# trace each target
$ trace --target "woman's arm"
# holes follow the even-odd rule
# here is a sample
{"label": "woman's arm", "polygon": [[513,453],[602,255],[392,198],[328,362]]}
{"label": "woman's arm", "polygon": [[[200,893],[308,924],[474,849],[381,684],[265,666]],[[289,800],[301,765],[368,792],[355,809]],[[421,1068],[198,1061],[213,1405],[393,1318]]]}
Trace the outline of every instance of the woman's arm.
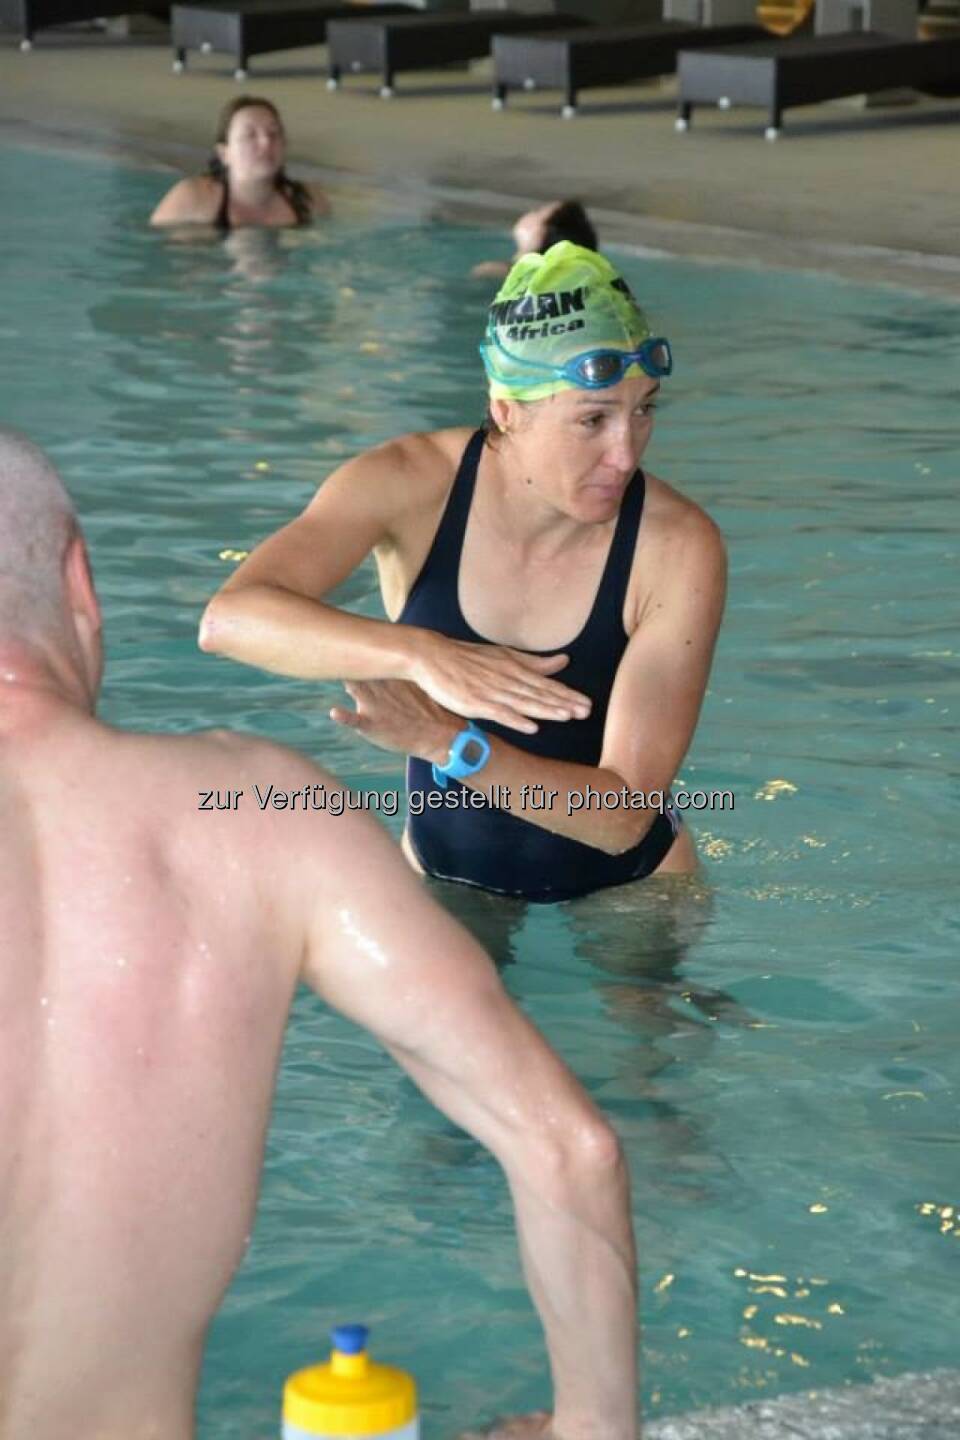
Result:
{"label": "woman's arm", "polygon": [[404,503],[402,495],[407,479],[401,442],[394,442],[344,465],[328,478],[303,514],[261,543],[233,574],[207,606],[200,627],[199,648],[275,672],[308,679],[409,677],[413,631],[405,632],[387,622],[349,614],[322,602],[324,597],[351,574],[378,546],[390,549]]}
{"label": "woman's arm", "polygon": [[258,546],[207,606],[200,626],[199,647],[274,672],[307,679],[379,680],[404,679],[422,687],[438,704],[459,715],[478,715],[530,733],[537,719],[564,720],[589,713],[589,700],[548,677],[564,667],[565,658],[520,657],[504,647],[460,643],[426,630],[350,614],[324,601],[375,549],[384,557],[397,556],[400,535],[410,524],[411,512],[429,500],[430,467],[437,465],[429,437],[413,436],[389,443],[343,466],[329,478],[301,516]]}
{"label": "woman's arm", "polygon": [[[460,783],[493,797],[498,806],[539,827],[616,855],[640,843],[660,811],[625,802],[611,809],[589,809],[584,800],[589,785],[593,790],[666,795],[692,739],[704,696],[725,597],[725,550],[717,528],[698,508],[689,505],[672,534],[669,555],[619,667],[608,711],[602,756],[597,767],[529,755],[498,737],[490,737],[491,755],[483,769]],[[460,720],[407,687],[349,686],[358,710],[335,709],[332,718],[359,731],[374,743],[443,764],[453,739],[462,727]],[[542,785],[546,798],[542,809],[532,808],[530,788]]]}

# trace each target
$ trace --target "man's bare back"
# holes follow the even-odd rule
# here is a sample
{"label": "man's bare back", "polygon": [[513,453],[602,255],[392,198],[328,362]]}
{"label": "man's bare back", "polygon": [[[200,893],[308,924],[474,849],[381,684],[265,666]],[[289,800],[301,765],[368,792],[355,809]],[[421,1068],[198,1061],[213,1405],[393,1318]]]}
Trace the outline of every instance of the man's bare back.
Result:
{"label": "man's bare back", "polygon": [[[298,828],[298,819],[274,811],[198,812],[199,789],[244,786],[251,774],[251,745],[223,738],[167,739],[119,734],[84,716],[68,715],[0,741],[0,931],[6,939],[0,1026],[0,1155],[15,1159],[0,1165],[0,1434],[52,1439],[74,1433],[78,1414],[93,1435],[187,1437],[203,1333],[243,1253],[252,1220],[273,1079],[303,949],[276,902],[292,879],[283,873],[291,849],[281,831]],[[286,763],[258,766],[257,780],[273,782]],[[346,820],[330,850],[350,848],[352,826]],[[314,832],[338,822],[312,815]]]}
{"label": "man's bare back", "polygon": [[[261,805],[256,793],[337,785],[307,760],[279,746],[219,733],[179,738],[124,733],[94,718],[102,658],[97,604],[83,544],[59,482],[33,446],[0,430],[0,1206],[0,1440],[189,1440],[205,1331],[240,1258],[252,1225],[265,1133],[286,1016],[299,980],[376,1037],[444,1113],[489,1148],[507,1173],[530,1292],[544,1324],[554,1382],[556,1435],[564,1440],[635,1440],[635,1266],[626,1169],[616,1137],[567,1069],[508,998],[485,953],[426,893],[382,828],[367,815]],[[544,1416],[513,1421],[516,1440],[546,1434]],[[245,793],[229,810],[201,808],[209,791]],[[51,490],[49,526],[39,499],[45,485]]]}

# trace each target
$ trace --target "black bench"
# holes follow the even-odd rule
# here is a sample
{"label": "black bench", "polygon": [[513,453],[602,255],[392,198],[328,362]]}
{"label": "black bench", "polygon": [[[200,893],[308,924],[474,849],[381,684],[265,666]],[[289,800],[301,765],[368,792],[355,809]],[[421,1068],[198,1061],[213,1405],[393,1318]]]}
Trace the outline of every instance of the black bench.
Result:
{"label": "black bench", "polygon": [[418,70],[464,62],[487,55],[494,35],[507,31],[535,31],[587,26],[587,22],[573,15],[551,14],[535,15],[487,11],[468,14],[421,14],[378,21],[358,18],[331,23],[328,32],[329,89],[337,88],[344,70],[355,72],[379,71],[381,76],[380,95],[388,99],[394,94],[394,77],[398,71]]}
{"label": "black bench", "polygon": [[910,41],[868,32],[851,33],[762,43],[743,49],[732,47],[709,52],[684,50],[678,59],[679,107],[676,128],[682,131],[688,128],[695,103],[714,102],[725,109],[738,104],[768,108],[767,139],[776,139],[781,131],[783,112],[786,108],[899,87],[909,87],[935,94],[960,90],[960,37],[934,41]]}
{"label": "black bench", "polygon": [[159,0],[0,0],[0,20],[21,34],[20,48],[25,51],[31,48],[35,32],[40,29],[99,18],[138,13],[150,13],[164,17],[168,16],[170,7]]}
{"label": "black bench", "polygon": [[172,14],[173,69],[178,74],[185,69],[188,49],[198,49],[204,53],[215,51],[233,54],[235,62],[234,76],[238,81],[246,78],[250,56],[325,43],[329,21],[353,15],[401,15],[410,13],[410,6],[402,3],[387,3],[361,7],[341,0],[197,0],[197,3],[174,4]]}
{"label": "black bench", "polygon": [[496,35],[493,44],[494,78],[493,109],[503,109],[510,88],[560,88],[564,93],[563,118],[571,118],[576,114],[578,92],[586,87],[614,85],[674,72],[680,50],[695,46],[742,44],[769,34],[758,25],[744,24],[705,28],[682,22],[669,21],[612,27],[599,26],[547,35]]}

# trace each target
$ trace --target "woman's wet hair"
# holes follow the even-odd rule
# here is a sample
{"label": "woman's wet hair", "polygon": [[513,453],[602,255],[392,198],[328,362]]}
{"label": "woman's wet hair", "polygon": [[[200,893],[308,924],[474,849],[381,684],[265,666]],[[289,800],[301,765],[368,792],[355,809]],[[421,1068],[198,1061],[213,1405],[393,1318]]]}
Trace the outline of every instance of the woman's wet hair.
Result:
{"label": "woman's wet hair", "polygon": [[[277,107],[266,98],[242,94],[225,105],[220,114],[215,141],[216,145],[226,145],[233,118],[243,110],[250,108],[263,108],[273,116],[280,128],[284,132],[283,120]],[[291,206],[299,225],[308,223],[312,217],[313,207],[309,192],[301,182],[291,179],[282,167],[275,176],[275,186]],[[207,172],[214,179],[225,183],[227,176],[226,169],[215,148],[208,161]]]}
{"label": "woman's wet hair", "polygon": [[597,233],[581,202],[575,199],[563,200],[551,211],[544,224],[543,239],[540,249],[542,254],[560,241],[567,241],[592,250],[598,250],[598,240]]}

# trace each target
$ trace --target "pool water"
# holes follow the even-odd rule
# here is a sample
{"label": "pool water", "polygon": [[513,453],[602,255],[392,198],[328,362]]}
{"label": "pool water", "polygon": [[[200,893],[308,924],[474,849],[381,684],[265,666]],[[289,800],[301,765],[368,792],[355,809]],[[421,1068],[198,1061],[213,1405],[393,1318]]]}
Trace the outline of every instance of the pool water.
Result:
{"label": "pool water", "polygon": [[[688,786],[734,790],[735,810],[692,818],[707,862],[703,886],[651,882],[630,902],[542,907],[513,916],[506,983],[616,1121],[630,1154],[644,1288],[645,1405],[651,1415],[955,1364],[960,1270],[957,1002],[957,515],[960,309],[946,302],[815,277],[625,256],[626,275],[676,349],[676,368],[647,459],[650,467],[704,505],[724,529],[732,555],[729,609],[698,734],[681,776]],[[168,177],[87,158],[0,149],[0,192],[9,199],[0,274],[0,411],[54,455],[82,511],[106,616],[108,668],[101,712],[112,723],[173,733],[225,723],[302,747],[356,786],[397,789],[401,764],[332,727],[324,715],[336,688],[264,676],[196,651],[199,610],[242,551],[294,514],[341,459],[400,431],[468,422],[484,408],[476,341],[489,288],[465,277],[474,261],[508,252],[504,238],[341,205],[339,219],[312,232],[179,242],[143,224]],[[549,1396],[539,1328],[520,1282],[505,1183],[488,1155],[437,1115],[367,1037],[303,993],[289,1028],[253,1245],[212,1331],[199,1408],[204,1438],[272,1436],[284,1374],[322,1354],[331,1322],[368,1320],[379,1356],[413,1369],[421,1385],[428,1440],[495,1414],[542,1406]],[[371,567],[343,586],[343,600],[379,614]]]}

